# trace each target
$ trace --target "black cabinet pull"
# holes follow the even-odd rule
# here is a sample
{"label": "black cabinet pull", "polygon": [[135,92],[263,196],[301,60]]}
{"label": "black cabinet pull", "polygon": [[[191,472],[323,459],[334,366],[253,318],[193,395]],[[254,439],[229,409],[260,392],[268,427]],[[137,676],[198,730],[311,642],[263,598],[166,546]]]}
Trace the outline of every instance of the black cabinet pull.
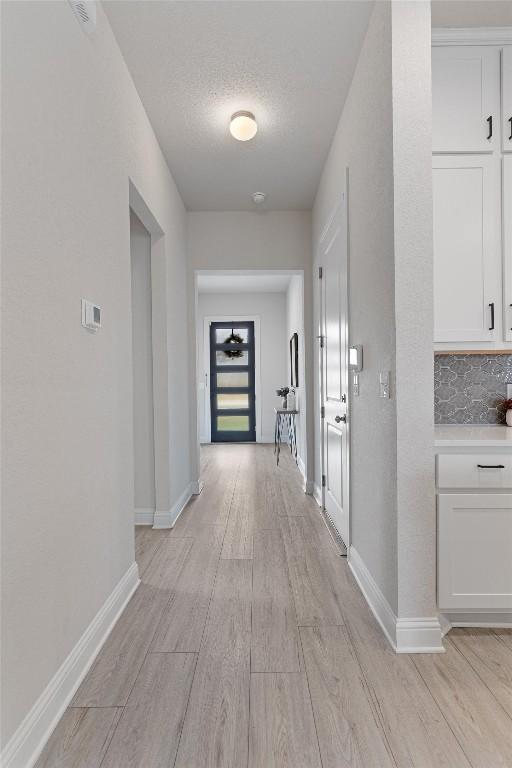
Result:
{"label": "black cabinet pull", "polygon": [[505,467],[505,466],[501,464],[495,465],[487,465],[477,464],[477,467],[480,468],[502,469],[506,468]]}
{"label": "black cabinet pull", "polygon": [[489,126],[489,132],[487,137],[487,141],[491,139],[493,134],[493,119],[492,115],[487,118],[488,128]]}
{"label": "black cabinet pull", "polygon": [[510,125],[510,134],[508,138],[511,142],[512,140],[512,115],[508,120],[508,121]]}
{"label": "black cabinet pull", "polygon": [[489,305],[491,313],[491,324],[489,328],[490,331],[494,330],[495,325],[494,310],[494,302],[493,302],[489,304]]}

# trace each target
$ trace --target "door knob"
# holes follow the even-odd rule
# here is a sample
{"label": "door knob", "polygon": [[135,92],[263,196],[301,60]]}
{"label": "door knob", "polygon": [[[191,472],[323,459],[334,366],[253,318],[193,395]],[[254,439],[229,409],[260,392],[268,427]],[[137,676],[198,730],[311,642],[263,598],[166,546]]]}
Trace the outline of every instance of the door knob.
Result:
{"label": "door knob", "polygon": [[337,415],[335,418],[335,422],[337,423],[344,422],[346,423],[346,415],[341,416]]}

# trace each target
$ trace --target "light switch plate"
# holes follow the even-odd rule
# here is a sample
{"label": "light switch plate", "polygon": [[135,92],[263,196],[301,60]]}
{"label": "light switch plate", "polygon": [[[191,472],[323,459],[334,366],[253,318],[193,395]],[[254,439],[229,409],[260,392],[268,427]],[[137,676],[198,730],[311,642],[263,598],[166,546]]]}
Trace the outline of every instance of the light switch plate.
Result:
{"label": "light switch plate", "polygon": [[379,397],[384,398],[390,398],[390,371],[381,371],[379,374]]}

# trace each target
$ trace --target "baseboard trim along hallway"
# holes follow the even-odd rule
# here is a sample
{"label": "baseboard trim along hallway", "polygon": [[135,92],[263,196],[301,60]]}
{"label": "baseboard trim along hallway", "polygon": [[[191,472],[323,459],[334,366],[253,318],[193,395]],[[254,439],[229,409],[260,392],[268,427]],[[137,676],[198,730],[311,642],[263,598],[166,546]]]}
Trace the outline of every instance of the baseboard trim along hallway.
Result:
{"label": "baseboard trim along hallway", "polygon": [[153,525],[155,513],[155,510],[151,508],[135,508],[134,513],[134,522],[136,526],[141,525]]}
{"label": "baseboard trim along hallway", "polygon": [[397,653],[443,653],[445,649],[442,644],[442,631],[438,617],[398,618],[368,570],[362,558],[355,548],[351,545],[348,556],[348,564],[373,614],[380,625],[390,644]]}
{"label": "baseboard trim along hallway", "polygon": [[166,529],[173,528],[177,520],[185,508],[192,495],[196,495],[193,489],[197,488],[199,493],[201,489],[197,482],[194,483],[190,483],[170,510],[156,510],[154,514],[153,529]]}
{"label": "baseboard trim along hallway", "polygon": [[44,746],[91,666],[124,609],[140,583],[138,565],[133,562],[84,632],[71,652],[53,677],[11,738],[2,753],[0,761],[2,768],[32,768]]}

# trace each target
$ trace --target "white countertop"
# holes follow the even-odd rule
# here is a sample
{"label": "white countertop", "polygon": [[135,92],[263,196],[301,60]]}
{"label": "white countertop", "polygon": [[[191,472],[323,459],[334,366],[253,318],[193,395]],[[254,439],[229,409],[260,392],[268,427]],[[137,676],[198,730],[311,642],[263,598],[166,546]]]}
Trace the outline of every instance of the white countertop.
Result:
{"label": "white countertop", "polygon": [[503,425],[490,426],[484,425],[435,425],[435,448],[450,447],[512,447],[512,427],[507,427]]}

